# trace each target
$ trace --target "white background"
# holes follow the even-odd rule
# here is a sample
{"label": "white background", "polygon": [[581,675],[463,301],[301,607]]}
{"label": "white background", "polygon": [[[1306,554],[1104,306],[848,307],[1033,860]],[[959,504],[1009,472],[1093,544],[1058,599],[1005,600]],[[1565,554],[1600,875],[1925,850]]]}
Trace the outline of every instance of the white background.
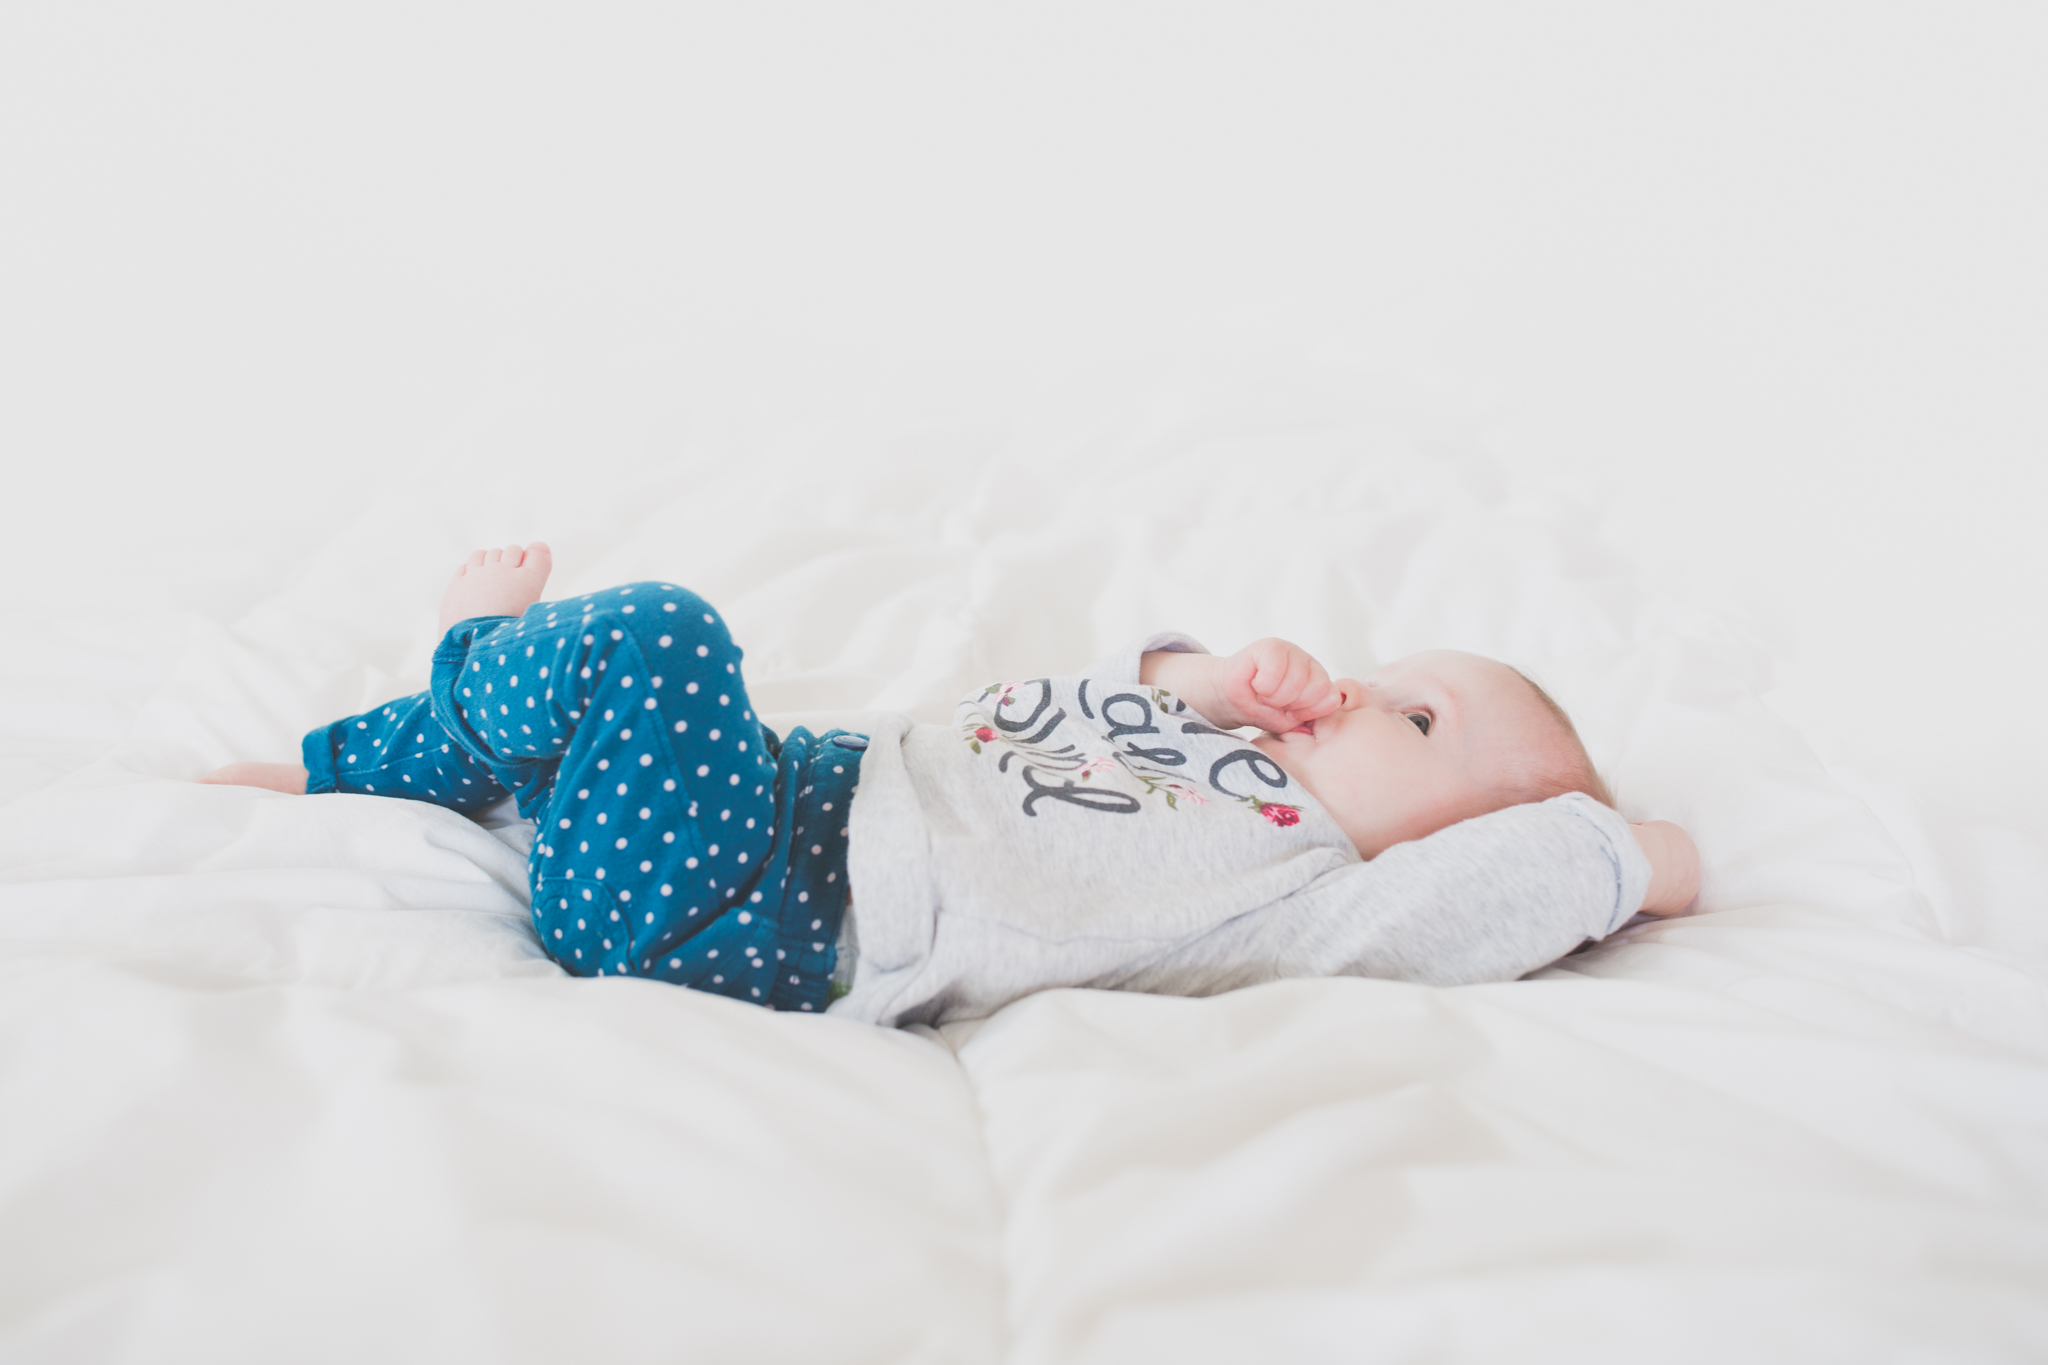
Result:
{"label": "white background", "polygon": [[[31,620],[88,603],[253,600],[334,487],[381,480],[406,497],[406,470],[479,412],[512,422],[594,392],[626,406],[705,392],[779,411],[933,406],[998,413],[1090,388],[1320,364],[1404,380],[1478,413],[1536,477],[1626,487],[1610,538],[1772,637],[1787,665],[1774,700],[1898,828],[1958,829],[1999,846],[2004,880],[1971,894],[2036,902],[2043,856],[2042,456],[2048,455],[2048,176],[2044,25],[2033,5],[1401,6],[945,5],[142,7],[13,4],[0,13],[0,567]],[[15,688],[49,713],[9,718],[15,733],[61,716],[73,745],[8,790],[50,777],[121,720],[33,690],[34,641],[14,633],[3,660]],[[1288,468],[1249,464],[1243,479],[1286,484]],[[505,539],[548,534],[540,524],[481,531]]]}

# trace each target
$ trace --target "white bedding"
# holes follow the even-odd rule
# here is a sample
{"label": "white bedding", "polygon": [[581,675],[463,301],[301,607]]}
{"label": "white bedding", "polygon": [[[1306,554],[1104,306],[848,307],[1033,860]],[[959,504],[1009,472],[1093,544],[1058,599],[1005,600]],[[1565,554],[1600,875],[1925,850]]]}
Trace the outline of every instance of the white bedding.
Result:
{"label": "white bedding", "polygon": [[[2018,1364],[2048,1360],[2048,585],[2048,332],[2048,97],[2039,6],[1743,5],[945,5],[249,6],[0,6],[0,1269],[0,1365],[652,1361],[1083,1365],[1155,1362]],[[1062,991],[937,1034],[784,1017],[642,981],[566,979],[525,929],[522,825],[360,797],[287,798],[188,780],[227,760],[291,758],[306,728],[425,685],[440,584],[471,547],[550,540],[562,595],[643,577],[687,583],[727,612],[768,720],[858,724],[866,708],[941,719],[972,685],[1079,666],[1144,630],[1177,627],[1220,649],[1278,633],[1352,674],[1420,647],[1463,646],[1521,664],[1570,708],[1630,817],[1681,821],[1706,860],[1700,913],[1631,929],[1524,982],[1448,991],[1361,980],[1287,982],[1201,1002]]]}
{"label": "white bedding", "polygon": [[[992,439],[907,415],[839,429],[704,410],[699,435],[564,479],[541,446],[495,448],[490,482],[459,442],[391,499],[366,486],[327,530],[311,531],[256,600],[85,619],[128,647],[161,649],[149,681],[110,685],[133,722],[109,751],[40,788],[26,753],[0,832],[0,1354],[11,1360],[1573,1360],[2028,1360],[2048,1350],[2048,993],[2024,956],[1950,939],[1889,830],[1762,700],[1770,651],[1599,540],[1600,507],[1529,476],[1428,406],[1329,378],[1319,385],[1099,398]],[[424,685],[439,582],[474,540],[547,534],[564,594],[643,576],[687,582],[726,608],[761,708],[782,726],[890,706],[940,720],[971,683],[1078,666],[1146,627],[1181,627],[1220,647],[1280,632],[1351,673],[1426,644],[1464,646],[1517,661],[1566,701],[1631,818],[1677,818],[1697,835],[1708,871],[1698,915],[1634,928],[1525,982],[1448,991],[1360,980],[1290,982],[1202,1001],[1059,991],[937,1034],[782,1016],[644,981],[564,978],[525,929],[521,825],[367,797],[292,798],[183,780],[230,758],[289,757],[306,727]],[[104,641],[53,635],[37,671],[87,686]],[[1248,457],[1289,467],[1286,482],[1231,479]]]}

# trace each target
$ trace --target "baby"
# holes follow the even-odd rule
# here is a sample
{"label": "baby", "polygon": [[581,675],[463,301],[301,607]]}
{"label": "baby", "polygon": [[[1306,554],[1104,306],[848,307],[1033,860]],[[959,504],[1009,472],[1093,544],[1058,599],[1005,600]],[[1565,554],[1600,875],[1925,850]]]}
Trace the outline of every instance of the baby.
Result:
{"label": "baby", "polygon": [[1514,979],[1643,914],[1680,914],[1697,891],[1697,852],[1678,826],[1622,822],[1562,710],[1508,665],[1451,650],[1411,655],[1361,680],[1333,679],[1299,646],[1268,638],[1221,658],[1181,634],[1149,636],[1077,676],[992,684],[962,701],[949,727],[883,715],[870,733],[776,734],[753,716],[735,646],[716,610],[683,588],[649,582],[543,603],[551,553],[540,543],[474,553],[447,588],[430,690],[311,732],[300,765],[232,764],[202,779],[296,792],[390,795],[475,812],[511,796],[537,825],[530,858],[533,921],[544,949],[573,974],[647,976],[783,1010],[824,1011],[891,1025],[981,1017],[1032,991],[1071,985],[1199,996],[1284,977],[1351,974],[1442,984]]}

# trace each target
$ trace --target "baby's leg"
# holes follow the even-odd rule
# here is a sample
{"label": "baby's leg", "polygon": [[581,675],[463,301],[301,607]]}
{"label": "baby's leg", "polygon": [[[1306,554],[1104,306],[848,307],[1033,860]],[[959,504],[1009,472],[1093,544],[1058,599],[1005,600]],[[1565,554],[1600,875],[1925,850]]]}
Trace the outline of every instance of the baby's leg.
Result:
{"label": "baby's leg", "polygon": [[769,857],[777,847],[778,805],[793,796],[777,765],[778,741],[754,716],[738,667],[741,655],[715,612],[697,596],[671,584],[637,583],[574,599],[537,604],[517,620],[466,621],[450,632],[434,662],[433,696],[456,746],[484,758],[538,823],[532,857],[534,923],[546,950],[573,973],[649,975],[767,1004],[790,982],[778,913],[787,862]]}
{"label": "baby's leg", "polygon": [[[235,763],[213,770],[199,780],[204,783],[254,786],[291,794],[341,792],[402,797],[473,813],[503,799],[509,793],[488,766],[455,745],[433,714],[430,693],[420,693],[312,732],[302,743],[303,764]],[[453,575],[441,602],[441,630],[476,617],[515,617],[540,598],[551,569],[551,552],[543,542],[473,552]]]}
{"label": "baby's leg", "polygon": [[460,747],[435,716],[431,694],[423,692],[310,732],[301,745],[306,778],[301,790],[315,794],[331,792],[388,796],[422,801],[473,814],[503,800],[509,791],[489,765]]}
{"label": "baby's leg", "polygon": [[466,617],[449,630],[435,656],[432,691],[314,732],[305,746],[312,790],[362,791],[472,809],[513,793],[538,826],[530,857],[535,927],[547,952],[574,974],[640,974],[778,1009],[823,1009],[845,889],[846,815],[864,741],[793,731],[786,744],[754,717],[739,669],[742,654],[709,604],[673,584],[637,583],[574,599],[533,604],[519,616]]}

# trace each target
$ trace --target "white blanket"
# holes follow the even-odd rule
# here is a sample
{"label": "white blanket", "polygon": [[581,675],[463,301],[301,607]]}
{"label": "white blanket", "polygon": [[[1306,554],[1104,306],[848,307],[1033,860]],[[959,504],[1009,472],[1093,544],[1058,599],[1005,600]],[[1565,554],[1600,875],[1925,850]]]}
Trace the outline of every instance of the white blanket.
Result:
{"label": "white blanket", "polygon": [[[1445,413],[1338,378],[1232,392],[1116,394],[983,426],[906,410],[852,422],[695,407],[652,415],[636,437],[593,405],[532,439],[457,430],[397,485],[339,484],[253,598],[197,587],[43,621],[33,670],[11,671],[0,864],[0,1357],[8,1360],[1241,1361],[2026,1360],[2048,1353],[2048,998],[2020,925],[1961,930],[1930,901],[1900,839],[1768,704],[1773,648],[1613,549],[1600,495],[1535,478]],[[555,546],[560,595],[645,576],[687,583],[725,609],[770,723],[854,721],[865,707],[939,718],[981,681],[1074,668],[1144,629],[1182,628],[1220,648],[1279,633],[1350,674],[1429,645],[1474,649],[1520,664],[1569,707],[1630,818],[1674,818],[1698,838],[1707,878],[1696,916],[1636,927],[1525,982],[1445,991],[1368,980],[1295,981],[1202,1001],[1056,991],[939,1035],[783,1016],[641,980],[570,980],[544,959],[525,924],[522,826],[370,797],[291,798],[187,780],[230,759],[291,759],[307,727],[424,686],[440,582],[473,544],[540,536]],[[1946,846],[1951,901],[1997,871]]]}

